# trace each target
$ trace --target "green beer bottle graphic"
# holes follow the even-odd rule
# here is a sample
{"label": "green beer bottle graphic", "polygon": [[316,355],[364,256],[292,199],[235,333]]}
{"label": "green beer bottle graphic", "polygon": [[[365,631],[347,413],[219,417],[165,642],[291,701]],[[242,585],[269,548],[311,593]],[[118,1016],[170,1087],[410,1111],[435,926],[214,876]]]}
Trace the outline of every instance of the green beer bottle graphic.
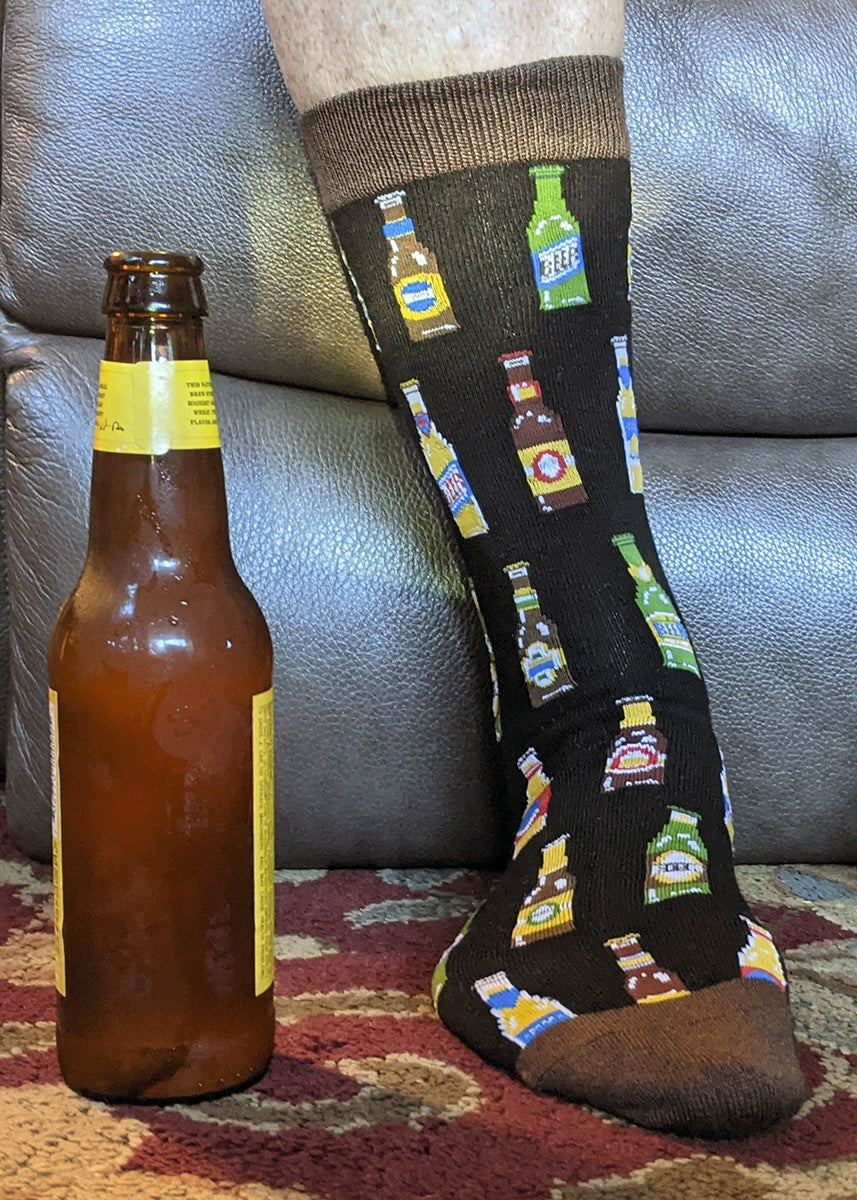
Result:
{"label": "green beer bottle graphic", "polygon": [[636,602],[660,648],[664,664],[669,667],[687,670],[700,677],[701,673],[687,631],[680,618],[671,599],[655,578],[651,568],[642,559],[633,534],[624,533],[613,536],[612,542],[620,551],[636,584]]}
{"label": "green beer bottle graphic", "polygon": [[542,165],[529,168],[535,181],[536,193],[533,213],[527,231],[535,283],[539,293],[541,311],[591,303],[585,272],[582,243],[579,223],[568,211],[562,192],[562,178],[565,168],[560,165]]}
{"label": "green beer bottle graphic", "polygon": [[645,891],[645,903],[650,904],[693,893],[710,894],[708,878],[708,852],[698,831],[699,813],[672,807],[668,820],[658,835],[647,846],[647,871]]}

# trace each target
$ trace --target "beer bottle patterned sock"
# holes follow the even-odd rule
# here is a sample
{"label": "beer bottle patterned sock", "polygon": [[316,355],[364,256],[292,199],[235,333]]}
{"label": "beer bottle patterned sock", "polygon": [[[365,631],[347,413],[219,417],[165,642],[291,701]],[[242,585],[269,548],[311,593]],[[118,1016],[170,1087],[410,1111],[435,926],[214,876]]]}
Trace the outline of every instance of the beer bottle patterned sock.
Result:
{"label": "beer bottle patterned sock", "polygon": [[478,75],[363,90],[328,101],[304,114],[305,140],[388,391],[450,507],[493,655],[509,796],[521,815],[509,867],[437,966],[432,989],[442,1022],[486,1060],[514,1072],[527,1083],[651,1127],[725,1137],[753,1132],[793,1113],[804,1098],[782,963],[770,937],[749,912],[733,876],[729,795],[699,667],[655,550],[645,511],[631,368],[628,235],[630,178],[619,59],[557,59]]}

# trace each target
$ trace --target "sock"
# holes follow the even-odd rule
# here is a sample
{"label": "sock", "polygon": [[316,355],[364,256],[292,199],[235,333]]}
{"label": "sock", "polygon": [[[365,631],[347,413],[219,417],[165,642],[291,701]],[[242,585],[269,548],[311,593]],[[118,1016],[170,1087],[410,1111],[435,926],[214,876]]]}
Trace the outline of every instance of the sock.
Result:
{"label": "sock", "polygon": [[430,82],[366,89],[327,101],[304,115],[304,138],[388,392],[450,508],[485,629],[503,710],[497,714],[509,796],[521,815],[509,866],[438,965],[432,989],[442,1022],[485,1060],[515,1073],[531,1087],[592,1105],[650,1127],[719,1137],[749,1133],[793,1114],[804,1098],[782,963],[768,932],[755,922],[734,880],[729,794],[698,661],[657,555],[645,512],[633,386],[630,332],[630,177],[619,59],[570,58]]}

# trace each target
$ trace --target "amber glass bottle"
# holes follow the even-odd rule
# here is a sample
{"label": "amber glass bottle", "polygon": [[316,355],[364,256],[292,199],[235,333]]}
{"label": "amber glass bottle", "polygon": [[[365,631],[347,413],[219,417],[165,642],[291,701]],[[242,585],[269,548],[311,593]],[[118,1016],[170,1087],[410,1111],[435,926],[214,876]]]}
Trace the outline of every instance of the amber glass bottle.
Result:
{"label": "amber glass bottle", "polygon": [[49,665],[54,778],[54,851],[57,940],[57,1041],[62,1075],[73,1089],[99,1098],[160,1101],[209,1095],[237,1088],[258,1076],[269,1062],[273,1043],[273,824],[271,642],[263,614],[235,569],[231,554],[219,437],[202,332],[201,260],[184,254],[117,254],[107,259],[107,341],[100,382],[93,459],[89,546],[81,577],[59,614],[51,639]]}

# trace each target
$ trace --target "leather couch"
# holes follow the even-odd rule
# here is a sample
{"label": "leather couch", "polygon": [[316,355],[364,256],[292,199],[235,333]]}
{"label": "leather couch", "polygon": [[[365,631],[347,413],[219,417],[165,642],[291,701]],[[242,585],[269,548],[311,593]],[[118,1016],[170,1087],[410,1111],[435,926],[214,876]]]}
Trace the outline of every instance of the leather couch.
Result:
{"label": "leather couch", "polygon": [[[113,0],[7,0],[4,15],[0,229],[0,348],[5,375],[5,464],[1,722],[8,716],[6,799],[12,835],[29,854],[46,859],[51,846],[45,649],[56,610],[75,580],[84,555],[95,384],[103,337],[101,261],[111,249],[147,246],[194,250],[207,262],[208,342],[221,418],[236,561],[267,614],[276,646],[278,865],[489,864],[502,857],[511,816],[495,796],[498,780],[486,652],[462,575],[451,525],[417,451],[399,439],[322,216],[257,0],[120,4]],[[773,0],[629,0],[626,80],[635,174],[635,373],[650,513],[666,570],[694,636],[730,776],[740,861],[847,861],[857,852],[857,776],[852,759],[857,691],[857,162],[857,8],[848,0],[786,6]]]}

